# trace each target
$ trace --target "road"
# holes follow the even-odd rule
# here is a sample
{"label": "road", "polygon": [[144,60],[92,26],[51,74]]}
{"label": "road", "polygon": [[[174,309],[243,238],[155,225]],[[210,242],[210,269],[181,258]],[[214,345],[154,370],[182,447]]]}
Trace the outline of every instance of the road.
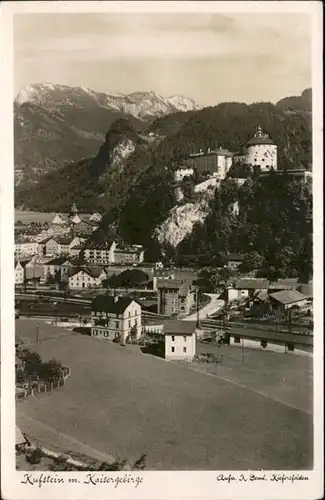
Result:
{"label": "road", "polygon": [[[199,315],[199,319],[203,320],[204,319],[208,318],[210,315],[214,314],[223,307],[224,303],[224,300],[219,299],[219,294],[205,294],[210,298],[210,302],[201,309],[200,308]],[[195,321],[197,318],[197,313],[195,313],[188,316],[185,318],[183,318],[183,320],[190,321]]]}

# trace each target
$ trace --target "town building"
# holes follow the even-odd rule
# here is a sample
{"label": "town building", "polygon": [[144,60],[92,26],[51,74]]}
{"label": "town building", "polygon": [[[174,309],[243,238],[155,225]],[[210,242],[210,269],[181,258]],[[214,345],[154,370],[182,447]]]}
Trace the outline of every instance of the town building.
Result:
{"label": "town building", "polygon": [[116,242],[113,240],[103,245],[98,245],[94,243],[89,244],[83,249],[83,253],[85,261],[90,264],[101,265],[107,265],[115,263],[115,256]]}
{"label": "town building", "polygon": [[70,289],[78,289],[98,287],[102,285],[103,280],[107,279],[107,275],[104,269],[100,267],[79,267],[75,268],[71,268],[69,271],[69,276],[68,281]]}
{"label": "town building", "polygon": [[164,322],[163,330],[165,341],[165,358],[168,360],[177,360],[192,361],[196,354],[196,335],[197,327],[196,322],[192,321],[172,320],[168,320]]}
{"label": "town building", "polygon": [[224,296],[226,301],[230,302],[235,300],[239,301],[253,297],[256,292],[260,291],[267,292],[269,283],[267,279],[253,278],[243,278],[238,280],[237,280],[233,286],[228,286],[225,290]]}
{"label": "town building", "polygon": [[21,237],[18,237],[15,242],[15,258],[18,260],[22,258],[22,257],[31,256],[35,255],[38,251],[38,242],[33,239]]}
{"label": "town building", "polygon": [[44,278],[46,279],[53,278],[57,278],[58,281],[63,281],[68,279],[70,270],[74,266],[73,262],[65,257],[60,256],[55,258],[48,261],[44,264]]}
{"label": "town building", "polygon": [[278,319],[288,319],[288,311],[293,309],[298,310],[302,312],[306,310],[308,306],[308,301],[307,297],[296,290],[283,290],[269,294],[272,312],[276,315]]}
{"label": "town building", "polygon": [[139,264],[143,262],[144,258],[144,251],[142,246],[138,245],[128,246],[124,245],[120,245],[115,248],[114,253],[114,264]]}
{"label": "town building", "polygon": [[175,170],[174,174],[174,178],[175,182],[180,182],[186,177],[192,177],[194,174],[194,167],[180,166]]}
{"label": "town building", "polygon": [[225,258],[227,262],[227,266],[230,270],[235,271],[238,269],[242,262],[245,256],[244,255],[244,254],[235,253],[231,253],[226,256],[225,257]]}
{"label": "town building", "polygon": [[42,251],[43,255],[50,256],[55,256],[60,254],[60,244],[57,239],[56,237],[50,237],[38,243],[42,249]]}
{"label": "town building", "polygon": [[253,167],[259,167],[260,172],[273,170],[277,170],[277,146],[270,138],[267,134],[263,132],[261,127],[259,126],[253,138],[249,140],[246,146],[247,152],[245,160],[245,164],[249,165]]}
{"label": "town building", "polygon": [[157,305],[158,313],[168,316],[185,316],[189,314],[197,299],[197,289],[193,286],[191,282],[179,279],[162,279],[157,281],[157,297],[158,303]]}
{"label": "town building", "polygon": [[43,279],[44,279],[44,259],[43,259],[37,255],[34,255],[31,259],[27,260],[22,260],[20,261],[23,266],[25,270],[25,281],[39,281]]}
{"label": "town building", "polygon": [[193,168],[194,171],[204,176],[208,175],[212,175],[214,173],[218,174],[218,175],[221,180],[225,178],[232,164],[232,160],[233,154],[229,151],[225,149],[219,148],[221,149],[213,150],[209,149],[204,153],[202,149],[199,153],[190,154],[188,159],[183,162],[187,168]]}
{"label": "town building", "polygon": [[124,297],[105,295],[98,295],[92,302],[92,315],[93,325],[91,329],[91,335],[94,337],[109,340],[113,340],[124,344],[129,341],[137,341],[141,336],[142,331],[141,316],[141,305],[136,301],[131,298],[124,296]]}
{"label": "town building", "polygon": [[24,282],[25,273],[24,268],[22,265],[20,261],[15,261],[15,285],[22,285]]}

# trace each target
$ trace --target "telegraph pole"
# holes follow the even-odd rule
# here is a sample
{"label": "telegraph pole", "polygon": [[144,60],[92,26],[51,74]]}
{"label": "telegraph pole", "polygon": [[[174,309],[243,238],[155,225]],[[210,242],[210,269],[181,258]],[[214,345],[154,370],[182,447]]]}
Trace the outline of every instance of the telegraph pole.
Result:
{"label": "telegraph pole", "polygon": [[196,295],[196,312],[197,316],[196,327],[198,329],[200,329],[200,323],[199,306],[199,292],[197,288]]}
{"label": "telegraph pole", "polygon": [[290,307],[288,310],[288,328],[290,335],[292,332],[292,311]]}

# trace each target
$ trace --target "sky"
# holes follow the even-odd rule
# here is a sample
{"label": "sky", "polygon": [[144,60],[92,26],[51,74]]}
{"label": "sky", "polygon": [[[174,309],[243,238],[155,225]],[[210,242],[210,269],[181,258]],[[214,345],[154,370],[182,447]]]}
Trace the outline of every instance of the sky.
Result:
{"label": "sky", "polygon": [[192,98],[200,105],[214,105],[220,102],[229,101],[251,102],[266,101],[276,102],[283,97],[300,94],[306,88],[311,86],[311,18],[306,14],[285,13],[281,14],[250,13],[244,14],[190,14],[151,14],[125,13],[85,14],[34,14],[14,15],[14,86],[15,96],[23,88],[31,84],[44,82],[87,87],[95,91],[128,93],[153,90],[165,97],[177,94]]}

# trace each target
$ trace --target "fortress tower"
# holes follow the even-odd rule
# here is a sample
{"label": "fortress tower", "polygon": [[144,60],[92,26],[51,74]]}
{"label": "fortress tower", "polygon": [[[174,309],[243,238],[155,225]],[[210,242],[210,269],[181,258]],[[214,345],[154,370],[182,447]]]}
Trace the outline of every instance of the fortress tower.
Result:
{"label": "fortress tower", "polygon": [[268,134],[264,133],[259,125],[253,138],[249,140],[246,146],[247,150],[246,158],[245,163],[253,167],[256,166],[260,167],[260,171],[268,171],[272,168],[276,170],[277,168],[277,147],[275,143],[269,138]]}

